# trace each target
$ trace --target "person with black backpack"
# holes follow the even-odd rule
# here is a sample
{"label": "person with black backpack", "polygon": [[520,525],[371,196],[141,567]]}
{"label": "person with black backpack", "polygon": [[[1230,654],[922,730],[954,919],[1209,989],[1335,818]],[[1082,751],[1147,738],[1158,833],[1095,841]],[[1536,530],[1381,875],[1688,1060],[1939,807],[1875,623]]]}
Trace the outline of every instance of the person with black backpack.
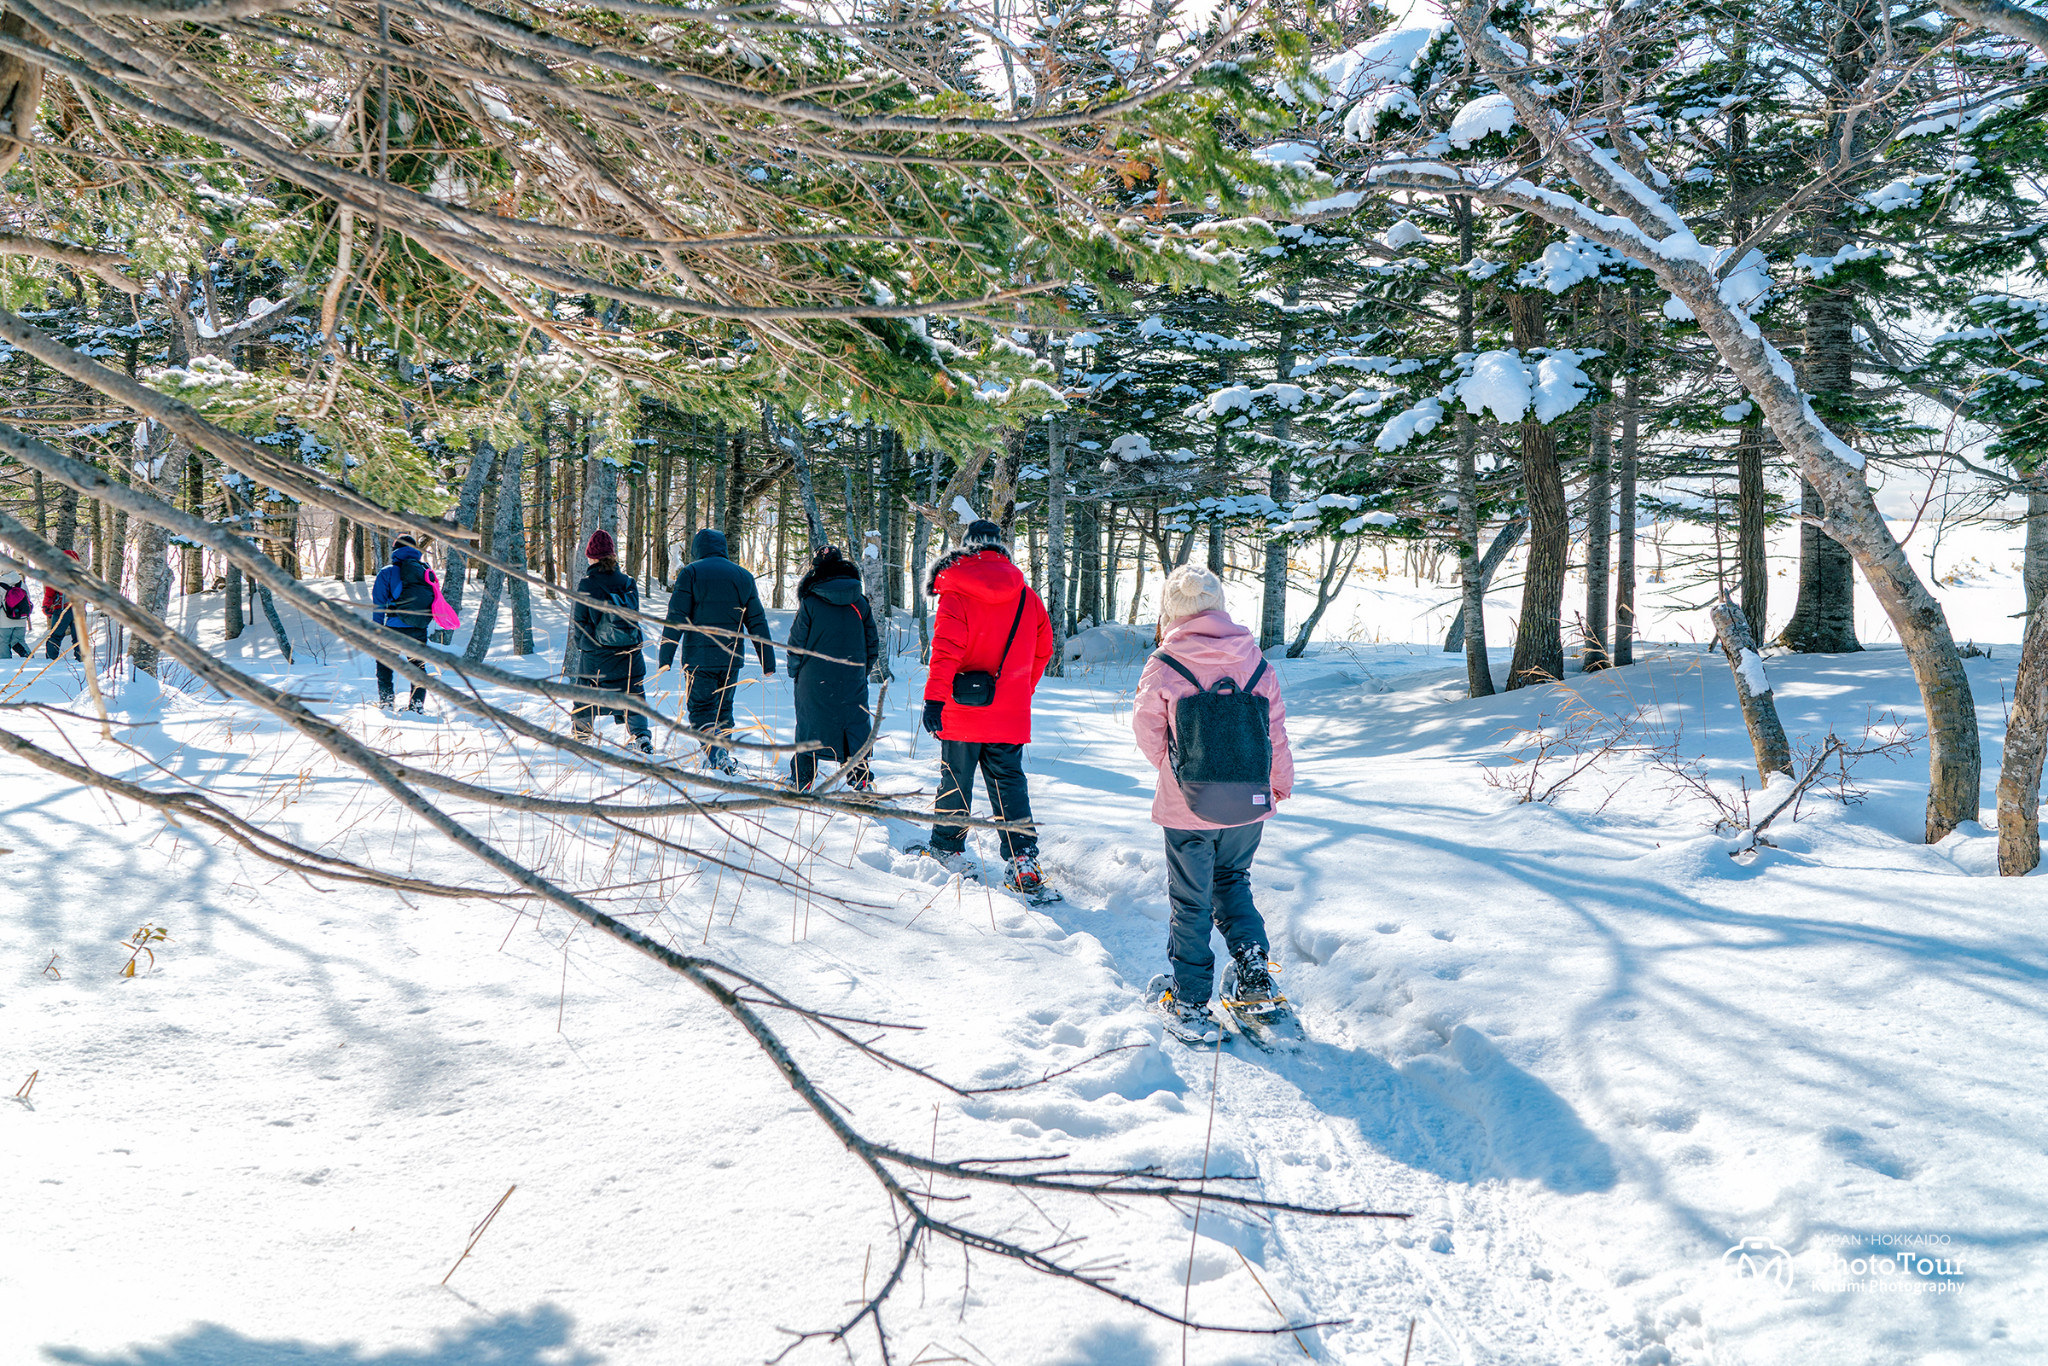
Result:
{"label": "person with black backpack", "polygon": [[0,659],[25,658],[30,656],[27,638],[28,625],[34,604],[20,571],[9,570],[0,574],[0,586],[4,586],[4,620],[0,620]]}
{"label": "person with black backpack", "polygon": [[1139,748],[1159,772],[1151,817],[1164,831],[1171,910],[1168,951],[1171,974],[1153,981],[1151,992],[1177,1036],[1194,1043],[1220,1037],[1209,1003],[1216,973],[1211,930],[1221,933],[1232,960],[1224,975],[1222,1002],[1241,1020],[1275,1016],[1286,1004],[1275,986],[1266,926],[1254,903],[1249,872],[1266,821],[1291,794],[1294,776],[1280,685],[1251,632],[1228,617],[1218,576],[1199,565],[1176,569],[1163,587],[1159,649],[1144,666],[1134,702],[1133,726]]}
{"label": "person with black backpack", "polygon": [[[378,574],[372,585],[373,622],[424,646],[433,622],[434,588],[431,573],[413,536],[401,534],[393,542],[389,563]],[[379,659],[375,674],[380,707],[388,712],[394,709],[395,689],[394,670]],[[424,714],[427,689],[416,683],[411,690],[408,710]],[[407,663],[423,670],[423,660],[406,655]]]}
{"label": "person with black backpack", "polygon": [[[608,612],[580,601],[573,606],[573,647],[579,661],[572,681],[594,688],[615,691],[644,701],[645,661],[641,651],[645,636],[635,616]],[[590,568],[575,589],[580,596],[602,600],[637,615],[640,605],[636,582],[620,570],[612,536],[600,528],[592,534],[585,549]],[[634,747],[644,754],[653,753],[650,722],[644,714],[624,708],[603,710],[602,715],[626,723]],[[600,708],[586,704],[573,708],[572,733],[577,739],[592,740]]]}

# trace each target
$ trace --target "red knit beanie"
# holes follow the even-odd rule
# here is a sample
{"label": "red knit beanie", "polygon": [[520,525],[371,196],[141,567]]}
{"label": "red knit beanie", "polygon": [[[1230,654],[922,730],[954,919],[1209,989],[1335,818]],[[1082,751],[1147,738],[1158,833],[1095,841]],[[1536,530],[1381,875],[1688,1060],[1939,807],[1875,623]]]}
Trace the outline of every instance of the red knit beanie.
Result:
{"label": "red knit beanie", "polygon": [[612,536],[601,528],[593,533],[586,546],[586,559],[594,561],[612,557],[617,553]]}

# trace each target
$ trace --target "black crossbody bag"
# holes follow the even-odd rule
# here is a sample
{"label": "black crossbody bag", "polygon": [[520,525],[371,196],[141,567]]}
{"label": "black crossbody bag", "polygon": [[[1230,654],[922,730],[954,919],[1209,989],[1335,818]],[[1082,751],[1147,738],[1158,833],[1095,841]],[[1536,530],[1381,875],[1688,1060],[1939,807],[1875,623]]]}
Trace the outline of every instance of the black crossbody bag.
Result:
{"label": "black crossbody bag", "polygon": [[1004,663],[1018,629],[1028,590],[1020,595],[1012,624],[996,669],[993,673],[985,671],[968,671],[955,674],[952,687],[952,700],[956,705],[979,708],[992,705]]}

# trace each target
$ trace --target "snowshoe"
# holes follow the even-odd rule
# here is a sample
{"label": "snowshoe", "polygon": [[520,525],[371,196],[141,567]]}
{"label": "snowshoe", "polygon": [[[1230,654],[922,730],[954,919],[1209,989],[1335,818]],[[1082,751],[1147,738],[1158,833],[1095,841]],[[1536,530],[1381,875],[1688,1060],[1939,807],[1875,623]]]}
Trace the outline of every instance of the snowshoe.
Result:
{"label": "snowshoe", "polygon": [[1254,948],[1233,955],[1232,962],[1225,967],[1220,987],[1221,1006],[1237,1031],[1265,1051],[1298,1046],[1305,1038],[1298,1020],[1272,978],[1280,969]]}
{"label": "snowshoe", "polygon": [[1036,858],[1024,854],[1009,861],[1004,884],[1006,890],[1022,895],[1033,906],[1057,903],[1065,900],[1061,894],[1046,884]]}
{"label": "snowshoe", "polygon": [[1222,1037],[1221,1028],[1206,1002],[1187,1002],[1176,998],[1174,979],[1167,973],[1154,977],[1148,985],[1146,995],[1151,1008],[1163,1017],[1165,1031],[1183,1043],[1193,1046],[1220,1044]]}

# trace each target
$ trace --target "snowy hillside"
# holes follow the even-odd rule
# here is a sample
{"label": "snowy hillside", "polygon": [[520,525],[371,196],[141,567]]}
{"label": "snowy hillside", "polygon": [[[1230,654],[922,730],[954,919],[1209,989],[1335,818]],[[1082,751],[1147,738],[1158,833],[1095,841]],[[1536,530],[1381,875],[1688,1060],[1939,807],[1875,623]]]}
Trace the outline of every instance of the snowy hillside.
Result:
{"label": "snowy hillside", "polygon": [[[960,1218],[1113,1271],[1115,1289],[1223,1326],[1322,1321],[1297,1335],[1189,1334],[1098,1294],[940,1243],[887,1309],[896,1360],[1026,1364],[1397,1362],[1431,1363],[2020,1363],[2048,1356],[2041,1232],[2048,1102],[2037,1041],[2048,1006],[2048,891],[1996,877],[1988,828],[1918,846],[1926,755],[1860,761],[1853,806],[1816,792],[1755,858],[1733,859],[1708,794],[1739,804],[1750,755],[1725,665],[1669,629],[1635,668],[1472,703],[1437,645],[1370,643],[1413,632],[1369,592],[1342,605],[1365,626],[1283,666],[1300,786],[1268,833],[1254,881],[1310,1040],[1298,1055],[1166,1044],[1134,993],[1164,963],[1163,857],[1127,721],[1138,661],[1114,649],[1042,689],[1029,762],[1048,871],[1069,900],[1037,911],[903,853],[911,825],[771,812],[674,820],[667,835],[739,866],[629,849],[596,821],[462,813],[655,937],[736,965],[810,1007],[913,1027],[888,1045],[966,1096],[785,1028],[802,1061],[867,1134],[943,1158],[1066,1155],[1068,1164],[1248,1177],[1224,1188],[1289,1203],[1407,1213],[1407,1221],[1255,1215],[1152,1204],[973,1193]],[[9,761],[0,908],[0,1078],[34,1087],[0,1111],[0,1359],[126,1366],[757,1362],[843,1320],[894,1247],[887,1202],[759,1053],[696,989],[554,912],[315,886]],[[301,741],[209,694],[140,685],[108,697],[118,727],[17,711],[23,733],[130,775],[174,776],[263,808],[309,843],[445,884],[480,883],[479,869]],[[368,707],[368,664],[317,638],[288,670],[260,625],[227,651],[413,763],[459,775],[527,768],[532,792],[594,796],[594,776],[458,720],[390,718]],[[1895,647],[1768,662],[1795,747],[1915,727],[1919,700]],[[930,793],[933,742],[916,729],[915,633],[901,628],[877,773],[890,793]],[[1543,802],[1516,803],[1513,776],[1535,730],[1605,738],[1627,722],[1628,740]],[[2011,581],[1946,590],[1959,633],[1990,640],[2015,597]],[[1993,771],[2014,652],[1969,661]],[[90,711],[75,670],[33,662],[7,699]],[[787,736],[789,683],[748,671],[740,714]],[[878,1360],[866,1333],[796,1345],[788,1361]],[[1789,1253],[1792,1284],[1733,1275],[1728,1254],[1750,1240],[1760,1262]],[[169,932],[131,980],[119,942],[146,921]],[[541,607],[540,671],[560,648],[560,615]],[[810,891],[777,885],[782,864],[810,873]],[[475,1227],[515,1187],[445,1286]],[[1922,1274],[1905,1250],[1961,1268]]]}

